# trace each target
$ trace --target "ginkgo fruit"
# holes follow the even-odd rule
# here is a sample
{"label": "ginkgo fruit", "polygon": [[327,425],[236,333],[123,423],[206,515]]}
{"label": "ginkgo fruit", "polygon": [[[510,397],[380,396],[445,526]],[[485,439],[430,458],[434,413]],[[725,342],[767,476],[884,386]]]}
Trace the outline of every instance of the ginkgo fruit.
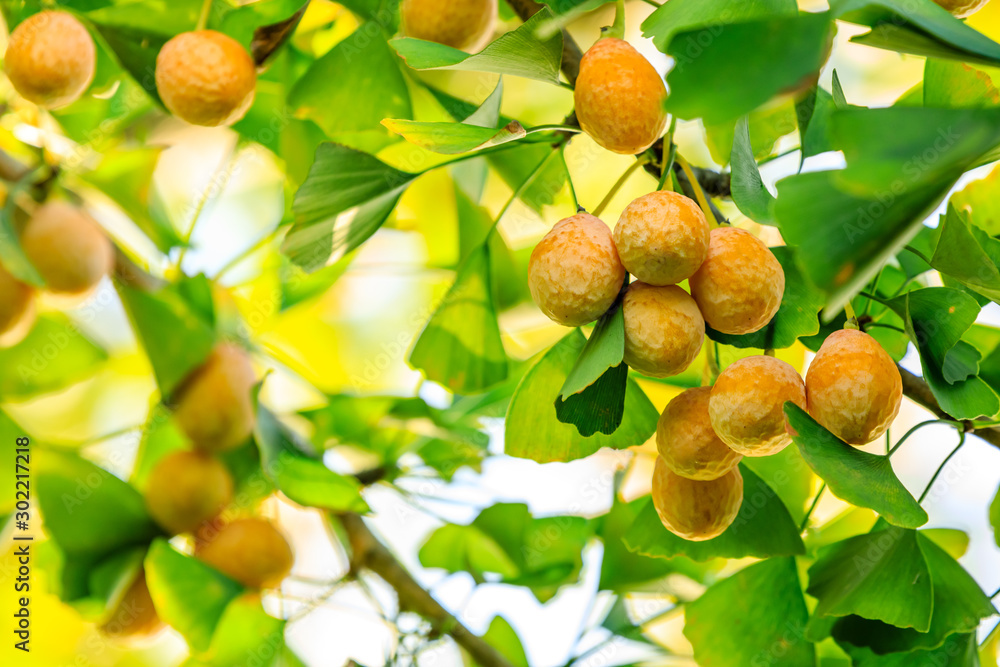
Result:
{"label": "ginkgo fruit", "polygon": [[223,343],[216,346],[205,362],[188,376],[177,391],[174,407],[174,416],[181,429],[191,440],[198,449],[209,453],[230,450],[242,445],[251,434],[254,423],[254,408],[251,394],[256,378],[249,356],[241,347],[232,343]]}
{"label": "ginkgo fruit", "polygon": [[808,412],[823,426],[845,442],[854,445],[863,445],[883,435],[887,430],[899,411],[902,397],[902,380],[896,364],[876,340],[866,333],[852,329],[843,329],[830,334],[823,343],[808,367],[805,381]]}
{"label": "ginkgo fruit", "polygon": [[934,0],[934,2],[958,18],[964,18],[970,16],[984,7],[990,0]]}
{"label": "ginkgo fruit", "polygon": [[241,119],[253,102],[256,84],[256,71],[254,63],[246,49],[238,42],[225,34],[212,30],[197,30],[176,35],[163,46],[156,59],[155,78],[157,90],[164,104],[175,116],[193,125],[208,126],[230,125]]}
{"label": "ginkgo fruit", "polygon": [[148,637],[165,627],[154,605],[147,583],[144,569],[140,569],[136,577],[121,596],[110,615],[100,626],[100,630],[105,634],[119,639]]}
{"label": "ginkgo fruit", "polygon": [[189,451],[176,451],[165,456],[154,466],[147,481],[145,492],[145,503],[151,517],[162,527],[172,534],[176,534],[194,531],[205,522],[215,517],[231,502],[233,494],[233,479],[225,465],[216,458],[202,453]]}
{"label": "ginkgo fruit", "polygon": [[479,51],[489,40],[493,33],[498,9],[498,0],[452,0],[448,2],[441,2],[437,0],[403,0],[400,10],[403,33],[410,37],[431,41],[471,52]]}
{"label": "ginkgo fruit", "polygon": [[659,455],[670,470],[683,477],[696,480],[711,480],[722,476],[737,466],[742,456],[724,443],[714,431],[709,418],[709,398],[712,391],[710,387],[698,387],[685,390],[671,400],[664,409],[657,424],[656,443]]}
{"label": "ginkgo fruit", "polygon": [[196,543],[195,555],[204,562],[249,588],[268,588],[276,586],[291,572],[294,558],[291,548],[282,533],[267,520],[250,517],[237,519],[225,524],[212,535]]}
{"label": "ginkgo fruit", "polygon": [[33,303],[34,289],[29,285],[18,280],[12,275],[0,263],[0,336],[12,331],[20,325],[25,319],[30,317],[33,310]]}
{"label": "ginkgo fruit", "polygon": [[758,331],[769,323],[780,307],[785,285],[784,272],[781,265],[765,244],[747,231],[731,227],[719,227],[711,231],[711,238],[706,260],[689,280],[691,292],[709,326],[722,333],[739,335]]}
{"label": "ginkgo fruit", "polygon": [[623,301],[625,338],[624,343],[624,361],[630,367],[644,374],[654,377],[668,377],[682,372],[688,367],[700,351],[704,338],[704,321],[696,303],[685,291],[675,285],[658,287],[634,281],[628,288]]}
{"label": "ginkgo fruit", "polygon": [[114,264],[114,252],[112,244],[103,230],[83,209],[64,201],[52,200],[37,208],[26,224],[20,235],[20,244],[25,254],[37,270],[50,291],[65,294],[82,294],[94,288],[102,278],[110,273]]}
{"label": "ginkgo fruit", "polygon": [[528,284],[533,300],[549,318],[563,325],[575,327],[594,321],[611,307],[623,286],[626,272],[619,258],[610,229],[599,219],[584,211],[557,222],[536,246],[530,256],[528,270]]}
{"label": "ginkgo fruit", "polygon": [[6,52],[4,64],[9,80],[20,95],[42,107],[52,109],[67,105],[79,99],[93,80],[96,66],[96,50],[93,40],[84,25],[68,12],[48,10],[32,15],[19,24],[10,35]]}
{"label": "ginkgo fruit", "polygon": [[655,69],[637,50],[624,40],[611,37],[598,40],[581,59],[579,74],[574,90],[575,111],[581,128],[601,146],[613,152],[631,155],[640,153],[650,147],[662,134],[666,125],[667,116],[664,106],[667,94],[664,80]]}
{"label": "ginkgo fruit", "polygon": [[743,501],[743,478],[737,466],[714,480],[694,480],[683,477],[670,470],[666,463],[658,455],[654,468],[652,487],[652,500],[656,511],[665,528],[682,538],[693,541],[704,541],[721,535],[735,520]]}
{"label": "ginkgo fruit", "polygon": [[785,401],[791,401],[805,410],[806,404],[805,385],[798,372],[789,363],[770,356],[758,355],[738,360],[725,369],[718,377],[711,391],[709,411],[712,426],[720,438],[732,449],[746,456],[766,456],[779,452],[792,441],[786,427],[784,408]]}
{"label": "ginkgo fruit", "polygon": [[625,208],[613,232],[615,243],[622,263],[628,272],[644,283],[657,286],[677,284],[693,275],[706,259],[710,240],[710,227],[703,213],[697,204],[686,196],[670,191],[655,191],[634,200]]}

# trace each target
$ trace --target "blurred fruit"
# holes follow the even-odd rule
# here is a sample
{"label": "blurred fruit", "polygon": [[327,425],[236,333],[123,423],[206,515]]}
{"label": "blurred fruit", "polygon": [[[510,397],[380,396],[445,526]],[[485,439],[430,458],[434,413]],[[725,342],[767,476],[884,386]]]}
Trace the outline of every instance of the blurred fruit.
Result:
{"label": "blurred fruit", "polygon": [[67,294],[82,294],[94,288],[104,276],[110,274],[114,263],[114,253],[112,245],[104,231],[83,209],[62,201],[52,200],[38,207],[25,226],[20,237],[20,243],[26,255],[44,280],[48,289],[53,292]]}
{"label": "blurred fruit", "polygon": [[599,219],[584,211],[558,222],[533,250],[530,257],[528,271],[529,288],[534,301],[549,318],[563,325],[575,327],[594,321],[610,308],[622,288],[626,273],[619,259],[610,229]]}
{"label": "blurred fruit", "polygon": [[578,77],[574,91],[575,110],[581,128],[601,146],[613,152],[632,155],[640,153],[650,147],[663,133],[668,118],[663,106],[667,95],[663,79],[649,62],[626,41],[614,38],[604,38],[595,43],[582,58]]}
{"label": "blurred fruit", "polygon": [[765,456],[778,453],[792,441],[787,431],[783,406],[786,401],[791,401],[805,409],[806,405],[805,385],[797,371],[789,364],[774,357],[759,355],[738,360],[725,369],[719,376],[710,392],[709,411],[712,426],[717,434],[728,446],[746,456]]}
{"label": "blurred fruit", "polygon": [[807,409],[814,419],[842,440],[853,445],[863,445],[883,435],[896,416],[900,407],[902,394],[902,381],[895,363],[874,338],[858,330],[845,329],[829,334],[808,367],[806,379]]}
{"label": "blurred fruit", "polygon": [[218,460],[202,453],[186,451],[176,451],[165,456],[155,465],[148,478],[145,493],[146,506],[153,519],[171,534],[190,532],[217,515],[231,502],[233,494],[233,480],[227,468]]}
{"label": "blurred fruit", "polygon": [[12,330],[27,317],[32,313],[34,290],[31,286],[19,281],[13,276],[0,263],[0,336]]}
{"label": "blurred fruit", "polygon": [[84,25],[68,12],[50,10],[37,13],[21,22],[10,35],[5,56],[5,68],[9,79],[19,94],[28,100],[46,108],[53,109],[70,104],[80,98],[93,80],[96,63],[96,50],[93,40]]}
{"label": "blurred fruit", "polygon": [[699,387],[686,390],[671,400],[662,412],[657,425],[656,442],[659,455],[667,467],[679,476],[695,480],[708,480],[717,479],[737,466],[742,456],[726,445],[713,430],[709,417],[709,400],[712,389],[708,387]]}
{"label": "blurred fruit", "polygon": [[129,587],[122,596],[111,615],[101,624],[100,629],[104,634],[117,638],[138,638],[150,636],[165,627],[154,606],[146,581],[144,569],[140,569],[136,577]]}
{"label": "blurred fruit", "polygon": [[990,0],[934,0],[934,2],[958,18],[964,18],[970,16],[984,7]]}
{"label": "blurred fruit", "polygon": [[721,535],[734,521],[742,504],[743,478],[737,467],[714,480],[693,480],[682,477],[670,470],[662,458],[657,457],[654,469],[652,488],[652,500],[656,511],[665,528],[682,538],[693,541],[704,541]]}
{"label": "blurred fruit", "polygon": [[694,300],[678,286],[655,287],[637,281],[629,286],[623,301],[625,334],[624,362],[635,370],[652,377],[666,377],[678,374],[687,368],[700,351],[704,338],[704,321]]}
{"label": "blurred fruit", "polygon": [[447,2],[441,2],[437,0],[403,0],[401,7],[401,19],[403,32],[410,37],[431,41],[471,52],[477,52],[488,43],[493,34],[498,8],[497,0],[454,0]]}
{"label": "blurred fruit", "polygon": [[656,191],[635,199],[625,208],[614,230],[614,240],[622,263],[628,272],[644,283],[656,286],[672,285],[687,279],[696,272],[706,258],[710,240],[710,227],[702,211],[694,201],[683,195],[669,191]]}
{"label": "blurred fruit", "polygon": [[288,543],[281,533],[267,520],[256,518],[241,518],[224,525],[213,535],[206,540],[197,542],[195,554],[198,558],[238,582],[250,588],[268,588],[277,586],[290,572],[293,564],[294,556]]}
{"label": "blurred fruit", "polygon": [[240,43],[228,36],[213,30],[200,30],[178,34],[161,48],[156,60],[155,78],[157,90],[164,104],[174,115],[191,124],[205,126],[231,125],[243,117],[253,101],[256,84],[256,72],[254,63],[249,54]]}
{"label": "blurred fruit", "polygon": [[729,334],[745,334],[757,331],[767,325],[780,307],[785,285],[783,268],[766,245],[747,231],[730,227],[722,227],[711,230],[711,239],[706,260],[690,280],[691,293],[698,305],[707,324],[719,332]]}
{"label": "blurred fruit", "polygon": [[178,389],[175,399],[174,415],[181,429],[201,451],[212,453],[234,449],[244,443],[251,434],[254,423],[254,410],[251,394],[256,378],[248,355],[240,346],[230,343],[218,344],[203,365],[193,371]]}

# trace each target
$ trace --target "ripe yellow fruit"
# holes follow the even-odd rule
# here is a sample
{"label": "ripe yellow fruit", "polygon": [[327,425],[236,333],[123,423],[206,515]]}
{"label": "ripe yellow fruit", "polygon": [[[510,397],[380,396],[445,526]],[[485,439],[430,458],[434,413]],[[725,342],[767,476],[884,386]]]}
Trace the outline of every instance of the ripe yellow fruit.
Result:
{"label": "ripe yellow fruit", "polygon": [[452,0],[448,2],[441,2],[437,0],[403,0],[401,7],[401,20],[403,32],[410,37],[431,41],[471,52],[477,52],[488,43],[493,34],[498,8],[497,0]]}
{"label": "ripe yellow fruit", "polygon": [[540,309],[551,319],[566,326],[576,327],[594,321],[610,308],[623,286],[626,274],[617,253],[610,229],[599,219],[584,211],[558,222],[535,247],[530,257],[528,271],[528,284],[533,299]]}
{"label": "ripe yellow fruit", "polygon": [[717,479],[711,480],[693,480],[682,477],[670,470],[662,459],[658,457],[654,469],[652,488],[652,500],[656,511],[665,528],[682,538],[693,541],[704,541],[721,535],[734,521],[742,504],[743,494],[743,479],[738,468],[734,468]]}
{"label": "ripe yellow fruit", "polygon": [[13,276],[0,263],[0,335],[10,332],[21,323],[32,311],[34,290],[31,286],[19,281]]}
{"label": "ripe yellow fruit", "polygon": [[657,425],[656,442],[659,455],[667,467],[679,476],[694,480],[710,480],[719,478],[737,466],[742,456],[724,443],[713,430],[709,416],[710,387],[699,387],[686,390],[671,400],[662,412]]}
{"label": "ripe yellow fruit", "polygon": [[934,2],[958,18],[964,18],[973,14],[983,8],[990,0],[934,0]]}
{"label": "ripe yellow fruit", "polygon": [[202,453],[186,451],[176,451],[165,456],[155,465],[148,478],[145,493],[145,503],[150,515],[162,527],[172,534],[194,531],[205,522],[215,517],[231,502],[233,495],[233,480],[227,468],[219,460]]}
{"label": "ripe yellow fruit", "polygon": [[221,527],[219,531],[208,539],[197,543],[195,553],[204,562],[249,588],[267,588],[277,586],[291,571],[294,558],[291,548],[281,533],[267,520],[256,518],[245,518],[235,520]]}
{"label": "ripe yellow fruit", "polygon": [[706,259],[710,240],[710,227],[702,211],[694,201],[683,195],[669,191],[656,191],[638,198],[625,208],[614,230],[614,240],[622,263],[628,272],[644,283],[656,286],[676,284],[692,276]]}
{"label": "ripe yellow fruit", "polygon": [[704,339],[704,321],[696,303],[687,293],[677,286],[654,287],[640,282],[634,282],[628,288],[623,303],[625,336],[624,347],[624,362],[635,370],[652,377],[666,377],[675,375],[686,369],[698,354]]}
{"label": "ripe yellow fruit", "polygon": [[254,422],[254,411],[251,392],[256,380],[255,374],[247,353],[236,344],[224,343],[216,347],[206,361],[187,378],[179,389],[175,400],[174,415],[180,428],[192,441],[199,450],[210,453],[231,450],[243,444],[252,433]]}
{"label": "ripe yellow fruit", "polygon": [[614,38],[604,38],[595,43],[582,58],[574,93],[575,108],[580,127],[600,145],[613,152],[631,155],[640,153],[650,147],[663,133],[667,118],[664,106],[667,94],[664,80],[647,60],[626,41]]}
{"label": "ripe yellow fruit", "polygon": [[745,334],[757,331],[768,324],[780,307],[785,285],[784,273],[780,264],[766,245],[747,231],[730,227],[712,229],[707,259],[689,281],[691,293],[700,308],[707,324],[719,332],[729,334]]}
{"label": "ripe yellow fruit", "polygon": [[26,255],[44,280],[48,289],[53,292],[68,294],[82,294],[95,287],[103,277],[110,273],[114,264],[114,252],[111,242],[100,226],[82,209],[63,201],[50,201],[39,207],[28,221],[20,236],[20,243]]}
{"label": "ripe yellow fruit", "polygon": [[760,355],[738,360],[721,373],[711,391],[709,413],[712,425],[718,435],[728,446],[746,456],[766,456],[779,452],[792,442],[787,432],[783,406],[788,400],[805,409],[806,405],[805,385],[797,371],[789,364],[773,357]]}
{"label": "ripe yellow fruit", "polygon": [[52,109],[68,105],[80,98],[93,80],[96,62],[96,50],[92,39],[86,28],[71,14],[61,11],[42,11],[26,19],[18,25],[10,36],[5,57],[5,69],[12,84],[20,95],[39,106]]}
{"label": "ripe yellow fruit", "polygon": [[808,367],[806,379],[806,388],[808,411],[820,424],[846,442],[853,445],[863,445],[883,435],[897,415],[901,403],[902,383],[898,369],[892,359],[874,338],[858,330],[843,329],[828,336]]}
{"label": "ripe yellow fruit", "polygon": [[249,54],[240,43],[228,36],[213,30],[199,30],[176,35],[163,46],[156,59],[155,78],[157,90],[164,104],[174,115],[191,124],[203,126],[231,125],[243,117],[253,101],[256,83],[255,65]]}
{"label": "ripe yellow fruit", "polygon": [[144,569],[140,569],[137,576],[123,595],[108,619],[101,624],[100,629],[104,634],[120,639],[129,638],[138,638],[150,636],[165,627],[156,610],[147,585]]}

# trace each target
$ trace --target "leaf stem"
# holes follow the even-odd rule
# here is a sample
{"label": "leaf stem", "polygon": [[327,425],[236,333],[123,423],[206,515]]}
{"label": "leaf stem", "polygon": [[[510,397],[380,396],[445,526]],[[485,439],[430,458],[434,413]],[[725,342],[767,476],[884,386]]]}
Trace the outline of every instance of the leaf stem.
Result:
{"label": "leaf stem", "polygon": [[[884,266],[876,276],[871,289],[871,293],[876,294],[878,293],[878,287],[879,283],[884,271]],[[863,316],[867,315],[870,309],[873,300],[869,298],[866,302],[863,310],[862,315]]]}
{"label": "leaf stem", "polygon": [[859,294],[864,297],[868,299],[879,303],[884,306],[889,307],[888,301],[882,298],[875,294],[870,293],[862,290]]}
{"label": "leaf stem", "polygon": [[883,323],[875,322],[870,322],[865,325],[865,328],[883,328],[893,330],[904,334],[908,333],[903,329],[896,326]]}
{"label": "leaf stem", "polygon": [[827,486],[828,485],[824,482],[816,494],[801,523],[799,531],[800,533],[804,532],[808,524],[810,518]]}
{"label": "leaf stem", "polygon": [[238,254],[225,264],[214,276],[213,280],[218,281],[223,276],[253,254],[273,241],[277,232],[277,230],[267,234],[256,242],[251,246]]}
{"label": "leaf stem", "polygon": [[678,152],[675,157],[675,159],[687,177],[690,183],[700,207],[712,227],[716,227],[719,224],[705,195],[704,191],[689,164]]}
{"label": "leaf stem", "polygon": [[930,266],[932,262],[922,252],[912,246],[908,245],[904,247],[904,250],[908,251],[916,256]]}
{"label": "leaf stem", "polygon": [[891,457],[904,443],[908,438],[921,428],[934,424],[948,424],[959,428],[963,427],[961,423],[953,420],[945,419],[935,419],[922,422],[914,426],[906,432],[888,452],[887,456]]}
{"label": "leaf stem", "polygon": [[918,504],[922,503],[933,486],[940,474],[951,459],[959,450],[964,445],[966,434],[963,429],[960,433],[959,441],[955,448],[951,451],[934,473],[918,500]]}
{"label": "leaf stem", "polygon": [[592,213],[595,217],[599,217],[610,203],[632,174],[648,162],[648,158],[640,158],[626,169],[626,170],[614,184],[611,189],[600,203],[595,208]]}

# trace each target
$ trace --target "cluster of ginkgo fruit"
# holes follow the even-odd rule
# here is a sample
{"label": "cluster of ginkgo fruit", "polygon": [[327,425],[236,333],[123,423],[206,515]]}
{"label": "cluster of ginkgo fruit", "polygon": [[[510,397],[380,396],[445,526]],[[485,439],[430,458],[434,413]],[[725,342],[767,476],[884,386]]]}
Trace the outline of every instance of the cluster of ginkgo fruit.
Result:
{"label": "cluster of ginkgo fruit", "polygon": [[[247,353],[233,343],[219,343],[206,361],[188,375],[175,393],[172,407],[175,423],[192,444],[192,449],[176,450],[161,457],[153,466],[144,484],[145,504],[150,516],[169,535],[191,534],[196,557],[251,590],[276,586],[289,574],[294,558],[290,545],[280,531],[268,520],[253,516],[224,517],[223,512],[234,500],[234,480],[225,463],[218,456],[246,444],[253,428],[254,414],[251,392],[257,379]],[[108,634],[124,637],[151,635],[163,626],[151,598],[144,572],[140,571],[102,628]]]}
{"label": "cluster of ginkgo fruit", "polygon": [[[158,94],[164,105],[176,116],[192,124],[207,126],[229,125],[243,117],[253,101],[256,85],[256,68],[251,56],[239,42],[216,30],[195,30],[178,34],[165,43],[156,57],[155,81]],[[21,96],[43,108],[53,109],[68,105],[80,98],[93,81],[96,68],[96,50],[92,37],[81,21],[67,11],[47,10],[33,15],[21,22],[11,33],[5,57],[5,68],[10,81]]]}
{"label": "cluster of ginkgo fruit", "polygon": [[[532,251],[528,269],[529,287],[536,304],[550,319],[567,326],[581,326],[597,319],[611,308],[623,289],[624,362],[635,370],[653,377],[670,377],[685,370],[703,347],[706,324],[725,334],[749,334],[769,324],[781,305],[785,281],[783,269],[769,249],[749,232],[728,226],[711,229],[701,209],[688,197],[669,191],[657,191],[638,198],[625,208],[613,232],[599,219],[582,211],[557,223]],[[805,383],[791,364],[766,354],[744,358],[724,369],[713,386],[689,389],[673,399],[665,408],[657,425],[657,457],[653,479],[653,501],[664,526],[684,539],[703,540],[718,536],[735,520],[743,499],[743,481],[737,465],[743,456],[767,456],[781,451],[790,441],[783,409],[788,400],[809,411],[816,420],[849,444],[864,444],[883,434],[898,411],[902,394],[901,379],[894,362],[874,339],[857,329],[844,329],[829,336],[811,363]],[[677,285],[687,279],[691,294]],[[637,279],[625,285],[629,273]]]}

